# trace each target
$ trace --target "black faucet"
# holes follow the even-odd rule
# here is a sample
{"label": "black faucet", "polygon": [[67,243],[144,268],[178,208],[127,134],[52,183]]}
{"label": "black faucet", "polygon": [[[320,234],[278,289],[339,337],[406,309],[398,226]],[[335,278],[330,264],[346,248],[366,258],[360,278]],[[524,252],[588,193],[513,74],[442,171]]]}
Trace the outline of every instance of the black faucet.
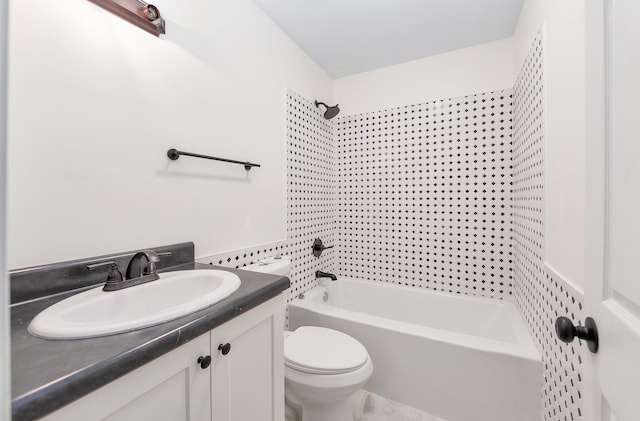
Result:
{"label": "black faucet", "polygon": [[320,271],[316,271],[315,273],[315,277],[318,278],[322,278],[327,277],[331,279],[332,281],[336,281],[337,279],[336,275],[333,275],[335,274]]}
{"label": "black faucet", "polygon": [[126,273],[126,278],[123,277],[119,270],[117,263],[113,261],[95,264],[86,267],[91,271],[103,266],[110,266],[110,272],[107,281],[103,287],[103,291],[115,291],[153,281],[160,279],[156,269],[156,263],[160,261],[159,256],[167,256],[173,254],[170,252],[157,253],[152,250],[142,250],[134,255],[128,265]]}
{"label": "black faucet", "polygon": [[156,269],[156,263],[160,261],[157,253],[152,250],[142,250],[135,254],[129,263],[126,274],[126,279],[133,279],[148,276],[155,278],[150,280],[159,279]]}

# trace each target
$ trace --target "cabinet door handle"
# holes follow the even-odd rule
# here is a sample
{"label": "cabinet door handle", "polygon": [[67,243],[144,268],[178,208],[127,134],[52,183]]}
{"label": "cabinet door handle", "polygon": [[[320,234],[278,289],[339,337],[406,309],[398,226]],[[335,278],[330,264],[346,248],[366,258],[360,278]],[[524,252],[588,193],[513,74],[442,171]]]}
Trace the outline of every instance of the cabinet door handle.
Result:
{"label": "cabinet door handle", "polygon": [[218,348],[218,350],[220,350],[223,355],[226,355],[230,352],[231,346],[230,342],[225,344],[220,344]]}
{"label": "cabinet door handle", "polygon": [[197,361],[197,363],[199,363],[202,369],[205,369],[209,367],[212,359],[211,356],[207,355],[208,356],[200,356]]}

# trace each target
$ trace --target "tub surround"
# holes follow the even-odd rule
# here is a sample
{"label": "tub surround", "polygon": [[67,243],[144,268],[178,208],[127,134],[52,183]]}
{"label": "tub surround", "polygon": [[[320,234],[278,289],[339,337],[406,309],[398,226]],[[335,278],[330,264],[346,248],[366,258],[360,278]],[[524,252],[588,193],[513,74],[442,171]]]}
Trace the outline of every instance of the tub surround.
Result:
{"label": "tub surround", "polygon": [[336,120],[337,156],[337,203],[338,271],[340,275],[375,280],[384,279],[389,282],[457,294],[471,295],[510,300],[513,282],[512,229],[512,109],[511,88],[379,110],[363,114],[339,116]]}
{"label": "tub surround", "polygon": [[[215,305],[178,319],[135,331],[98,338],[75,340],[47,340],[34,337],[27,332],[27,327],[34,316],[47,307],[77,292],[79,288],[93,286],[106,280],[106,272],[97,276],[91,273],[87,279],[84,267],[88,264],[116,259],[122,269],[135,252],[117,254],[11,271],[12,297],[24,298],[13,303],[11,308],[12,390],[12,411],[14,420],[28,420],[41,417],[71,402],[197,337],[276,296],[289,287],[289,281],[286,277],[262,274],[196,263],[193,258],[193,242],[171,246],[154,248],[156,252],[172,250],[173,254],[158,266],[160,271],[203,269],[219,269],[236,273],[243,282],[237,292]],[[85,281],[78,279],[80,274]]]}
{"label": "tub surround", "polygon": [[[339,251],[337,225],[337,162],[336,158],[337,144],[334,134],[334,120],[324,119],[320,108],[316,108],[312,101],[289,89],[286,94],[287,126],[287,244],[285,253],[292,257],[291,288],[288,294],[289,301],[317,285],[315,274],[317,270],[333,273],[338,269],[338,257]],[[321,238],[324,244],[337,247],[325,250],[318,258],[312,252],[312,247],[316,238]]]}
{"label": "tub surround", "polygon": [[548,214],[545,210],[545,203],[549,197],[547,191],[549,176],[547,172],[549,165],[545,160],[548,156],[547,145],[556,141],[545,137],[549,131],[545,117],[549,103],[546,71],[545,32],[541,29],[533,40],[514,87],[513,185],[514,197],[514,274],[516,281],[514,288],[515,301],[542,356],[544,369],[544,384],[542,389],[543,419],[548,421],[581,419],[582,415],[583,379],[583,363],[587,349],[576,341],[568,345],[559,341],[554,330],[554,321],[558,316],[566,315],[573,320],[584,320],[587,315],[583,306],[584,298],[583,294],[547,267],[545,245],[550,240],[544,239],[549,229],[546,225]]}

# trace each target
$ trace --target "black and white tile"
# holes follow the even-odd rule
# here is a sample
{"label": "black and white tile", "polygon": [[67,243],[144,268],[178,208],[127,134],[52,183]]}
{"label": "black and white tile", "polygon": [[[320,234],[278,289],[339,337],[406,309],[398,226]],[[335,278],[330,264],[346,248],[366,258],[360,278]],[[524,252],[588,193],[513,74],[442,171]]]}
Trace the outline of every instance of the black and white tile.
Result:
{"label": "black and white tile", "polygon": [[339,272],[343,275],[453,293],[500,298],[509,298],[513,284],[511,153],[512,115],[511,90],[502,90],[338,118],[337,124],[338,156],[338,204]]}
{"label": "black and white tile", "polygon": [[323,110],[316,107],[313,102],[289,90],[287,94],[287,247],[293,263],[289,300],[317,285],[315,274],[317,270],[333,273],[337,271],[337,248],[327,249],[318,258],[312,255],[312,246],[315,238],[321,238],[325,246],[335,246],[337,241],[336,220],[337,161],[333,122],[323,118]]}
{"label": "black and white tile", "polygon": [[514,268],[515,276],[514,291],[515,301],[542,355],[544,374],[542,395],[544,420],[553,421],[580,420],[581,416],[582,387],[581,383],[584,346],[580,346],[577,341],[569,345],[558,341],[554,332],[554,320],[561,315],[566,315],[574,320],[583,320],[583,296],[563,280],[545,269],[543,261],[544,215],[544,67],[543,34],[539,33],[524,63],[514,86],[513,188],[514,220]]}
{"label": "black and white tile", "polygon": [[283,240],[278,242],[269,243],[221,253],[197,259],[197,262],[219,266],[233,268],[239,268],[256,263],[265,258],[277,255],[286,255],[287,250],[286,246],[287,242]]}

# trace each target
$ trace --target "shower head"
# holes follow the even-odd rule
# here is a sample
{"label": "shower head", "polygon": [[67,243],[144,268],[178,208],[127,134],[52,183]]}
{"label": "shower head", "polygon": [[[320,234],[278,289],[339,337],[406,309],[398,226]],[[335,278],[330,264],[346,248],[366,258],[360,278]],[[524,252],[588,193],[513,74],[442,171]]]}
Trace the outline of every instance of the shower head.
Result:
{"label": "shower head", "polygon": [[329,120],[337,116],[340,111],[340,110],[337,103],[335,106],[329,106],[326,104],[322,102],[320,102],[316,100],[315,104],[318,108],[320,104],[326,108],[324,115],[323,115],[325,119]]}

